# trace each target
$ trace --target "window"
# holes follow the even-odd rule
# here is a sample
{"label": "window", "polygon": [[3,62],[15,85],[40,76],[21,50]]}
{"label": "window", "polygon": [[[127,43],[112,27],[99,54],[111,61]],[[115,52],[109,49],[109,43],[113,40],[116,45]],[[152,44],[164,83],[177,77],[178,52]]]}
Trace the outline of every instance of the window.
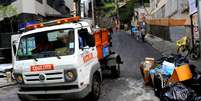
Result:
{"label": "window", "polygon": [[87,47],[85,46],[94,47],[95,45],[95,41],[93,35],[90,34],[87,29],[80,29],[79,31],[78,29],[79,37],[79,47],[82,48]]}
{"label": "window", "polygon": [[36,33],[29,35],[24,36],[21,38],[19,47],[17,51],[17,59],[20,60],[30,59],[37,58],[51,57],[58,56],[72,55],[74,52],[74,29],[60,29],[62,30],[57,30],[42,32]]}
{"label": "window", "polygon": [[42,5],[43,1],[43,0],[35,0],[41,3]]}
{"label": "window", "polygon": [[5,6],[10,4],[16,1],[17,0],[0,0],[0,4],[2,5],[6,5]]}

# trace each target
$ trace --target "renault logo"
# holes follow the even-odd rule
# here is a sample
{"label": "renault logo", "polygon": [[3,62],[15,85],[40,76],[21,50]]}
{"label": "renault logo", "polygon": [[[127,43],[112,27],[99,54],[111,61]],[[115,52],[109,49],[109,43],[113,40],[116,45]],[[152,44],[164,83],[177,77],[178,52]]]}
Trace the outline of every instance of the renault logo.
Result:
{"label": "renault logo", "polygon": [[45,74],[39,74],[39,79],[40,81],[44,81],[46,79]]}

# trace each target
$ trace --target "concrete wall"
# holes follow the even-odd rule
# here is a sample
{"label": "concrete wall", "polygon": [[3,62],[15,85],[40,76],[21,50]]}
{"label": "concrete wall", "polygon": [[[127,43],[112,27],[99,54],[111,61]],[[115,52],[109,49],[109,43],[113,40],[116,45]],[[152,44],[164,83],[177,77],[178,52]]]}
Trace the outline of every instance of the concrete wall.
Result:
{"label": "concrete wall", "polygon": [[44,10],[45,8],[44,12],[45,10],[45,15],[60,15],[60,13],[51,7],[47,4],[47,0],[44,0]]}
{"label": "concrete wall", "polygon": [[[153,14],[152,14],[151,18],[157,19],[166,18],[176,18],[174,19],[180,18],[184,18],[184,19],[189,17],[188,12],[184,12],[187,8],[188,10],[188,0],[167,0],[167,3],[163,6],[157,11]],[[166,40],[175,42],[182,37],[188,35],[186,36],[191,36],[190,33],[191,33],[190,28],[191,27],[179,26],[163,26],[153,25],[149,25],[150,27],[149,32],[152,34],[162,38]],[[150,2],[153,1],[150,4],[151,9],[155,10],[157,6],[156,6],[159,1],[161,0],[150,0]]]}
{"label": "concrete wall", "polygon": [[35,1],[35,13],[37,14],[41,14],[39,15],[45,16],[46,12],[45,14],[46,10],[45,9],[45,4],[44,0],[43,0],[43,4],[39,3],[40,2]]}
{"label": "concrete wall", "polygon": [[22,11],[23,13],[27,13],[36,14],[35,1],[36,0],[21,0],[21,5],[22,3],[21,7],[22,5]]}
{"label": "concrete wall", "polygon": [[148,25],[148,33],[149,33],[156,36],[168,41],[176,42],[176,41],[184,36],[188,36],[191,37],[191,31],[190,26],[186,27],[188,26],[177,26],[173,27],[165,26],[160,26]]}
{"label": "concrete wall", "polygon": [[165,40],[171,41],[170,36],[169,32],[170,34],[169,27],[165,26],[161,26],[149,25],[149,29],[151,29],[147,32],[149,33],[156,36],[161,38]]}
{"label": "concrete wall", "polygon": [[65,0],[65,4],[70,10],[71,12],[73,9],[73,0]]}
{"label": "concrete wall", "polygon": [[175,27],[169,27],[170,37],[171,41],[175,42],[180,39],[184,36],[187,36],[185,35],[190,36],[187,34],[191,34],[188,32],[190,30],[188,28],[190,27],[181,26],[177,26]]}
{"label": "concrete wall", "polygon": [[[172,17],[170,16],[175,15],[178,10],[178,1],[180,0],[168,0],[167,4],[165,6],[165,10],[164,14],[165,12],[165,17]],[[184,1],[186,0],[181,0]]]}

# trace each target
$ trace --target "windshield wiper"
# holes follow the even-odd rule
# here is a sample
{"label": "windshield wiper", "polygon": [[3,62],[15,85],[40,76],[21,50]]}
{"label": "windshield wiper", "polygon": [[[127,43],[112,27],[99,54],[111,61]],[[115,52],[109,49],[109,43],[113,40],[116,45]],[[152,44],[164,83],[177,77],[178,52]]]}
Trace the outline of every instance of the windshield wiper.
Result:
{"label": "windshield wiper", "polygon": [[33,58],[37,63],[38,59],[37,58],[33,57]]}
{"label": "windshield wiper", "polygon": [[59,59],[61,59],[61,57],[60,56],[56,54],[55,56]]}

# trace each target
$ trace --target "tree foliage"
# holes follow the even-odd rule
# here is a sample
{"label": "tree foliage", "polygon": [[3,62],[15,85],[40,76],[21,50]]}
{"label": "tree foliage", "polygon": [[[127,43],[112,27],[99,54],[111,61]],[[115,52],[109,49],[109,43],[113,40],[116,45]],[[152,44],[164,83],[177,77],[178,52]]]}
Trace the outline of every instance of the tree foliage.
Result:
{"label": "tree foliage", "polygon": [[0,5],[0,17],[3,18],[7,17],[11,17],[17,14],[17,10],[15,6],[11,5],[7,5],[7,6]]}
{"label": "tree foliage", "polygon": [[11,32],[13,32],[13,24],[12,26],[14,18],[11,16],[15,16],[17,14],[17,10],[15,6],[11,5],[7,5],[7,6],[0,5],[0,21],[4,19],[5,18],[9,18],[9,22],[8,23],[10,24]]}
{"label": "tree foliage", "polygon": [[129,1],[128,1],[126,5],[125,5],[121,8],[119,10],[120,18],[121,22],[125,23],[129,23],[129,22],[132,18],[134,10],[134,8],[138,5],[139,5],[138,1],[137,3],[136,0],[131,0]]}

